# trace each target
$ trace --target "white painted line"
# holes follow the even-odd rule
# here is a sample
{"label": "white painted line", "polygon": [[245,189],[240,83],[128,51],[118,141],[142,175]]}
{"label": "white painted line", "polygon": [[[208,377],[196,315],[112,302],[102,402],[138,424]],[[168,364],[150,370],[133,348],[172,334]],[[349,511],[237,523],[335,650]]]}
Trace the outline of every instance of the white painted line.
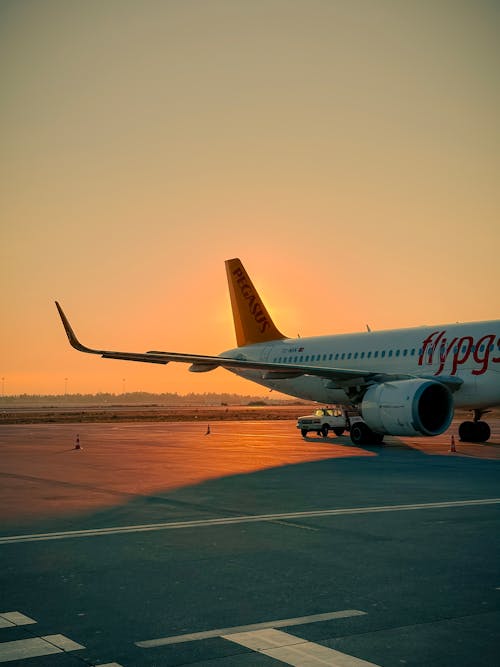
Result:
{"label": "white painted line", "polygon": [[287,664],[297,667],[318,667],[327,665],[331,667],[380,667],[374,664],[321,645],[307,641],[284,632],[272,629],[241,633],[223,636],[224,639],[234,642]]}
{"label": "white painted line", "polygon": [[304,511],[285,513],[240,516],[153,524],[134,525],[95,529],[37,534],[32,534],[0,537],[0,545],[12,543],[42,541],[128,533],[157,531],[161,530],[180,529],[238,524],[246,523],[269,522],[280,520],[361,514],[432,509],[439,509],[500,504],[500,498],[482,499],[399,505]]}
{"label": "white painted line", "polygon": [[[4,612],[0,613],[0,627],[17,626],[32,624],[36,624],[37,622],[29,617],[17,611],[11,612]],[[7,625],[3,625],[2,622],[4,619],[7,623]]]}
{"label": "white painted line", "polygon": [[84,647],[70,640],[62,635],[50,635],[52,636],[39,637],[15,641],[0,643],[0,663],[5,662],[65,652],[75,650],[83,649]]}
{"label": "white painted line", "polygon": [[84,649],[85,647],[64,636],[60,634],[53,635],[44,636],[41,638],[65,652]]}
{"label": "white painted line", "polygon": [[214,637],[229,635],[268,628],[286,627],[336,619],[365,615],[366,612],[355,610],[343,610],[341,611],[331,612],[307,616],[263,622],[248,625],[217,629],[188,634],[166,637],[144,641],[136,642],[137,646],[143,648],[151,648],[159,646],[199,640]]}
{"label": "white painted line", "polygon": [[111,663],[101,664],[97,667],[124,667],[120,664],[115,662]]}

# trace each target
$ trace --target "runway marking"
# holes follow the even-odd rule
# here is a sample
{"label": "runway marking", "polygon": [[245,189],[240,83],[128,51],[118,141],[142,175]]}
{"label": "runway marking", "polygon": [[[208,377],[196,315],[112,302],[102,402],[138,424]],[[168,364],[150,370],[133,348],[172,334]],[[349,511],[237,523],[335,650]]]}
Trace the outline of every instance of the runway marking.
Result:
{"label": "runway marking", "polygon": [[21,613],[16,611],[11,612],[4,612],[0,613],[0,628],[9,627],[19,626],[31,624],[36,624],[36,621]]}
{"label": "runway marking", "polygon": [[46,636],[8,642],[0,643],[0,663],[34,657],[84,649],[85,647],[71,640],[63,635],[50,635]]}
{"label": "runway marking", "polygon": [[128,533],[215,526],[248,523],[269,522],[292,519],[388,512],[434,509],[489,505],[500,504],[500,498],[481,499],[401,505],[396,505],[335,509],[304,511],[257,515],[248,515],[208,519],[149,524],[123,526],[95,529],[9,536],[0,537],[0,545],[12,543],[43,541]]}
{"label": "runway marking", "polygon": [[258,630],[281,627],[286,627],[336,619],[365,615],[366,612],[355,610],[343,610],[338,611],[293,618],[269,621],[229,628],[221,628],[212,630],[166,637],[138,642],[134,643],[141,648],[150,648],[167,645],[200,640],[222,636],[226,637],[241,633]]}
{"label": "runway marking", "polygon": [[297,667],[317,667],[327,665],[331,667],[380,667],[374,664],[324,646],[319,644],[310,642],[284,632],[272,629],[241,633],[224,636],[223,638],[278,660],[283,663]]}

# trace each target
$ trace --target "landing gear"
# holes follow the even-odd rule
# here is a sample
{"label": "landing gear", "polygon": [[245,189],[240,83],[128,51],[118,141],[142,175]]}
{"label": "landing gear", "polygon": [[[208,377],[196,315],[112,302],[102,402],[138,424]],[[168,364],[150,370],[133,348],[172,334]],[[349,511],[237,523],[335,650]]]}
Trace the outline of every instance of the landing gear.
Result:
{"label": "landing gear", "polygon": [[351,441],[356,445],[364,445],[368,444],[377,445],[382,444],[383,438],[383,434],[375,433],[363,422],[356,422],[351,426],[350,433]]}
{"label": "landing gear", "polygon": [[345,429],[340,427],[334,427],[333,430],[334,434],[339,437],[343,435]]}
{"label": "landing gear", "polygon": [[301,434],[303,438],[307,438],[306,437],[308,433],[308,430],[306,429],[301,429]]}
{"label": "landing gear", "polygon": [[459,425],[459,436],[461,441],[474,443],[485,442],[490,439],[491,431],[489,425],[485,422],[481,420],[482,415],[488,412],[477,409],[473,410],[474,416],[473,421],[466,421]]}
{"label": "landing gear", "polygon": [[328,437],[328,435],[329,429],[327,424],[325,424],[322,426],[321,433],[324,438]]}

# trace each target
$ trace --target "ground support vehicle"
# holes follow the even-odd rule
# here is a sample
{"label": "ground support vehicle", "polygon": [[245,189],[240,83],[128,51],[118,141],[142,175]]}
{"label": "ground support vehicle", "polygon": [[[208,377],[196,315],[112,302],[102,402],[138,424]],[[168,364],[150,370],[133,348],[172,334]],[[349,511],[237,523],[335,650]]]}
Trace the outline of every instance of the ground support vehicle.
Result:
{"label": "ground support vehicle", "polygon": [[354,409],[348,410],[344,408],[336,407],[330,408],[326,407],[316,409],[313,414],[299,417],[297,421],[297,427],[304,438],[311,433],[315,433],[320,437],[328,437],[329,432],[332,431],[338,436],[343,435],[345,431],[349,432],[351,440],[355,445],[370,444],[381,444],[383,440],[383,434],[376,433],[371,430],[363,420],[358,411]]}

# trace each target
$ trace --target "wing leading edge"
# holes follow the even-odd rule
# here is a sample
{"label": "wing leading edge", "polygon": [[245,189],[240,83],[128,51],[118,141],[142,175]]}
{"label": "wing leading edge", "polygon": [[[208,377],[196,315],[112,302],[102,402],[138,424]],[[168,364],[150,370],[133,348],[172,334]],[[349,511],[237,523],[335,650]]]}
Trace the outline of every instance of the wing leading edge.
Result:
{"label": "wing leading edge", "polygon": [[[203,355],[156,351],[140,353],[115,351],[95,349],[85,346],[79,341],[59,303],[55,303],[71,346],[82,352],[99,355],[104,358],[166,365],[170,362],[178,362],[191,364],[190,370],[194,372],[205,372],[220,367],[230,370],[237,370],[261,371],[263,379],[274,380],[294,378],[304,375],[310,375],[319,377],[341,385],[363,385],[411,378],[416,376],[388,374],[368,370],[331,368],[301,364],[287,364],[257,361],[245,358],[242,347],[235,351],[236,357]],[[455,390],[463,383],[460,379],[453,377],[431,378],[448,385],[450,389]]]}

